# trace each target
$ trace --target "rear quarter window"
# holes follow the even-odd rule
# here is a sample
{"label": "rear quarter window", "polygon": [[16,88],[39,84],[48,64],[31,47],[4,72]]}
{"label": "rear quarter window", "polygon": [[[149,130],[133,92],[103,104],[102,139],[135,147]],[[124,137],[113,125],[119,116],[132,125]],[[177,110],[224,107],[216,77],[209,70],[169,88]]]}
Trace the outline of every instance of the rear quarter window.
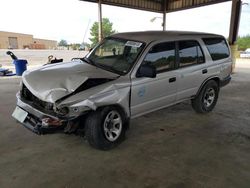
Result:
{"label": "rear quarter window", "polygon": [[203,38],[203,40],[209,52],[212,59],[213,61],[227,58],[230,56],[230,52],[227,44],[224,38]]}

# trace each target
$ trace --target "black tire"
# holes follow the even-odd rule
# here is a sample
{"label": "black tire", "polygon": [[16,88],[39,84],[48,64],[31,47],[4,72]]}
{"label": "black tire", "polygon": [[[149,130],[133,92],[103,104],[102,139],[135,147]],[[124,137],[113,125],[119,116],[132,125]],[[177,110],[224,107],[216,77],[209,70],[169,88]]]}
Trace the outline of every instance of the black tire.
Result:
{"label": "black tire", "polygon": [[[195,98],[191,100],[193,109],[198,113],[207,113],[213,110],[217,102],[218,97],[219,93],[219,87],[216,81],[212,80],[210,80],[205,84],[199,93]],[[213,100],[208,97],[212,97],[213,94]],[[210,93],[211,95],[211,96],[209,95]]]}
{"label": "black tire", "polygon": [[[88,116],[85,123],[86,138],[90,145],[97,149],[104,150],[108,150],[113,148],[120,144],[125,138],[126,127],[128,126],[127,123],[128,122],[126,119],[124,112],[120,109],[116,107],[110,106],[111,107],[107,107],[101,108],[96,111],[91,112]],[[116,139],[111,141],[109,136],[113,136],[113,132],[111,134],[104,130],[105,125],[109,127],[109,125],[113,127],[116,126],[113,122],[111,123],[109,122],[104,125],[104,122],[107,122],[107,120],[109,114],[114,112],[120,114],[121,121],[122,123],[118,125],[121,126],[121,131]],[[119,118],[120,117],[116,114],[117,118]]]}

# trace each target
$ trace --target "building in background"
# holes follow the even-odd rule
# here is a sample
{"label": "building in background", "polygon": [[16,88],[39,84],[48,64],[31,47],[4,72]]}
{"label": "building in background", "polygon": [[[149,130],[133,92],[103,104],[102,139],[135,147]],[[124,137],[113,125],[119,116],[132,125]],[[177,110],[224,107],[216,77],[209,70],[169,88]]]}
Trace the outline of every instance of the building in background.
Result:
{"label": "building in background", "polygon": [[0,31],[0,49],[56,49],[57,47],[57,41],[51,40],[41,39],[33,38],[33,35],[17,33]]}

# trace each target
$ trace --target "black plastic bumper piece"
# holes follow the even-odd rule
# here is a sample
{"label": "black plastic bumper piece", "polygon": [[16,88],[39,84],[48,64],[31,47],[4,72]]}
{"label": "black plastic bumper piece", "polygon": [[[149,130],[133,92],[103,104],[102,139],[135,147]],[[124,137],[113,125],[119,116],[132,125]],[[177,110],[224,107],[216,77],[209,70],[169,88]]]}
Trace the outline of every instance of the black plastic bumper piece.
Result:
{"label": "black plastic bumper piece", "polygon": [[231,80],[231,76],[230,75],[224,79],[220,81],[220,87],[223,87],[227,85],[227,83],[228,85]]}

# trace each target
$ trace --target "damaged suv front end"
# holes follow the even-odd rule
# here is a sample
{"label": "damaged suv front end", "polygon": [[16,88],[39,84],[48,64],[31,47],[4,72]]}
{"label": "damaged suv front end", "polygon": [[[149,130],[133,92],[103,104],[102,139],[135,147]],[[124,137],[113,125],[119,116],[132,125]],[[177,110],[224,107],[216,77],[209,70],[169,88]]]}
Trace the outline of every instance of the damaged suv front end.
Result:
{"label": "damaged suv front end", "polygon": [[21,90],[17,94],[17,107],[13,113],[13,117],[23,124],[27,128],[38,134],[44,134],[49,132],[53,132],[57,130],[65,130],[65,128],[73,123],[81,124],[88,113],[95,111],[99,108],[105,106],[115,105],[124,111],[126,118],[130,116],[129,102],[130,92],[130,78],[126,75],[133,65],[143,48],[142,43],[137,43],[138,47],[131,45],[132,41],[120,40],[122,39],[107,38],[85,58],[74,59],[72,62],[47,65],[32,71],[26,71],[22,77]]}
{"label": "damaged suv front end", "polygon": [[42,134],[59,129],[64,125],[63,117],[61,117],[53,111],[53,103],[49,103],[42,101],[35,96],[29,91],[25,85],[22,85],[22,87],[21,91],[17,93],[17,106],[14,112],[13,111],[13,116],[27,128],[38,134]]}

